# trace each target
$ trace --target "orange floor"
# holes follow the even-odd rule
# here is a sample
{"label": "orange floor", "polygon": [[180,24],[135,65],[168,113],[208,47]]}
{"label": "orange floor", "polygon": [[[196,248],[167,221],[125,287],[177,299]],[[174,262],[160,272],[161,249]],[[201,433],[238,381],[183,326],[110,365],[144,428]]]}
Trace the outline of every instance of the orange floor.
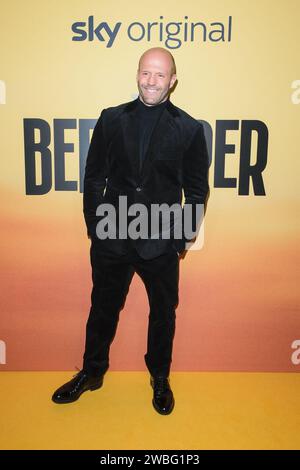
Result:
{"label": "orange floor", "polygon": [[156,413],[151,404],[152,393],[147,372],[107,372],[103,389],[83,394],[78,402],[66,405],[55,405],[51,400],[52,392],[76,372],[2,372],[0,376],[1,422],[0,449],[9,449],[182,449],[300,449],[300,375],[295,373],[172,373],[171,381],[176,403],[173,413],[166,417]]}

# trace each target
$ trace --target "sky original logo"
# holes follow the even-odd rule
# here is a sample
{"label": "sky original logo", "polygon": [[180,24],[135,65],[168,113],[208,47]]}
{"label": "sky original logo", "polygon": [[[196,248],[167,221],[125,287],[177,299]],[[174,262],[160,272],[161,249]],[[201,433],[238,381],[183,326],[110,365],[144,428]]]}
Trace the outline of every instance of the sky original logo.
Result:
{"label": "sky original logo", "polygon": [[111,27],[105,22],[99,23],[95,28],[93,15],[88,17],[88,22],[77,22],[72,25],[72,30],[76,35],[72,37],[72,41],[86,41],[84,40],[93,41],[96,39],[103,42],[106,42],[106,47],[110,48],[113,44],[115,40],[121,26],[121,22],[116,23],[115,25]]}
{"label": "sky original logo", "polygon": [[231,41],[232,33],[232,16],[227,17],[226,22],[216,22],[206,23],[202,21],[195,22],[191,22],[187,16],[184,16],[184,21],[179,21],[165,22],[163,16],[159,17],[159,21],[143,23],[138,21],[133,22],[127,26],[119,22],[113,24],[109,24],[104,21],[97,21],[93,16],[89,16],[87,21],[81,21],[73,23],[71,27],[73,34],[72,41],[98,41],[104,43],[105,47],[109,48],[114,45],[117,37],[126,28],[127,38],[131,41],[138,42],[143,40],[147,42],[158,41],[164,44],[164,46],[170,49],[178,49],[185,42],[214,42],[212,43],[221,42],[222,43]]}

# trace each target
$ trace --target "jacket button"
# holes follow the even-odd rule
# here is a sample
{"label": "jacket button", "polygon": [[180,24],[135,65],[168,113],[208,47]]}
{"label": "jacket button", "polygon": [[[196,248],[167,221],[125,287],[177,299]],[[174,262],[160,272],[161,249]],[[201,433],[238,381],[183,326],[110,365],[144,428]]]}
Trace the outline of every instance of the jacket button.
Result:
{"label": "jacket button", "polygon": [[141,187],[137,187],[136,190],[138,192],[139,192],[143,189]]}

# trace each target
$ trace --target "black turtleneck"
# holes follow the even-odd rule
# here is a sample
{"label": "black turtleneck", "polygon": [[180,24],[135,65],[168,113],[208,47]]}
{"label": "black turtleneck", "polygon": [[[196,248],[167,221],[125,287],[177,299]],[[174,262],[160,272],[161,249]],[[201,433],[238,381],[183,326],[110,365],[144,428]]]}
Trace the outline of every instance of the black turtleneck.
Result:
{"label": "black turtleneck", "polygon": [[137,111],[139,123],[139,145],[140,165],[140,169],[144,159],[149,145],[151,136],[155,126],[159,119],[168,101],[168,99],[160,104],[152,106],[146,106],[138,97],[138,106]]}

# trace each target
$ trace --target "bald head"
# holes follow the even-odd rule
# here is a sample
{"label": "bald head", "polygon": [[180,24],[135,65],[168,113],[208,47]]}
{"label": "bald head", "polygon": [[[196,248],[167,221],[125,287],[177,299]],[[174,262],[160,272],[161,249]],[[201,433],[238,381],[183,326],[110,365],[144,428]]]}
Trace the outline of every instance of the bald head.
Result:
{"label": "bald head", "polygon": [[149,49],[143,53],[139,60],[138,69],[140,70],[141,65],[143,61],[149,58],[155,60],[159,60],[163,62],[169,69],[171,75],[176,74],[176,68],[175,61],[173,56],[168,50],[161,47],[155,47]]}
{"label": "bald head", "polygon": [[176,68],[174,59],[171,53],[166,49],[159,47],[155,47],[144,52],[140,58],[137,73],[137,81],[139,92],[139,97],[143,103],[149,106],[153,106],[167,100],[170,90],[173,86],[176,80]]}

